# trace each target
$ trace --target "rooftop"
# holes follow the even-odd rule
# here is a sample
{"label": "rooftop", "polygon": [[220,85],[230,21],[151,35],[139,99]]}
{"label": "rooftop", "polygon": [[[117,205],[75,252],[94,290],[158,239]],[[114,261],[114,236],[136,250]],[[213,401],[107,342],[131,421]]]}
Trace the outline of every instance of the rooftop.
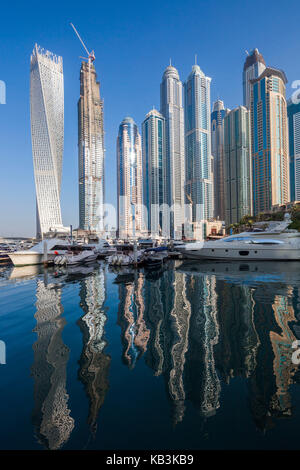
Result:
{"label": "rooftop", "polygon": [[254,64],[259,62],[264,64],[266,67],[266,64],[262,54],[261,55],[256,47],[255,49],[251,51],[250,55],[247,56],[244,65],[244,71],[250,67]]}
{"label": "rooftop", "polygon": [[165,70],[163,74],[163,79],[169,77],[175,78],[179,80],[179,74],[176,68],[171,65],[169,65]]}
{"label": "rooftop", "polygon": [[224,103],[223,101],[218,99],[218,100],[214,102],[213,107],[213,112],[216,111],[224,110],[225,109],[224,107]]}
{"label": "rooftop", "polygon": [[288,80],[283,70],[274,68],[272,67],[267,67],[261,74],[258,78],[250,80],[251,83],[255,83],[261,80],[262,78],[267,77],[276,76],[282,79],[282,81],[286,84]]}
{"label": "rooftop", "polygon": [[147,112],[146,119],[151,116],[156,116],[163,119],[163,117],[161,113],[154,108],[148,113]]}
{"label": "rooftop", "polygon": [[135,124],[135,121],[129,116],[128,116],[123,119],[121,124]]}

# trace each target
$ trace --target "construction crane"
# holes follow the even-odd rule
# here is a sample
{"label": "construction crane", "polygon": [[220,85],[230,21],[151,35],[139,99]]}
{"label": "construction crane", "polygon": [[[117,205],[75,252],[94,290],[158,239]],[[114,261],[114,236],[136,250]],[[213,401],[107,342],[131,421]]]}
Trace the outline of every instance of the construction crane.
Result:
{"label": "construction crane", "polygon": [[95,54],[93,49],[90,53],[88,50],[82,39],[74,25],[71,22],[70,24],[74,31],[80,41],[88,56],[87,58],[85,57],[80,57],[84,59],[84,60],[88,60],[89,63],[95,61]]}
{"label": "construction crane", "polygon": [[[93,63],[95,60],[95,54],[93,49],[90,53],[87,48],[79,33],[73,24],[74,23],[70,23],[71,26],[82,45],[84,49],[87,54],[87,57],[79,57],[88,62],[88,94],[87,98],[88,108],[88,116],[92,116],[92,92],[91,77],[91,73],[94,68]],[[88,192],[90,195],[91,191],[93,170],[93,166],[95,163],[93,159],[90,154],[91,152],[92,139],[91,130],[91,125],[88,125],[89,144],[89,148],[88,152],[85,156],[87,159],[88,164],[86,166],[89,170],[89,176],[85,176],[89,188]],[[89,197],[88,207],[94,207],[93,202],[91,202]],[[101,176],[100,181],[101,183],[102,178]]]}

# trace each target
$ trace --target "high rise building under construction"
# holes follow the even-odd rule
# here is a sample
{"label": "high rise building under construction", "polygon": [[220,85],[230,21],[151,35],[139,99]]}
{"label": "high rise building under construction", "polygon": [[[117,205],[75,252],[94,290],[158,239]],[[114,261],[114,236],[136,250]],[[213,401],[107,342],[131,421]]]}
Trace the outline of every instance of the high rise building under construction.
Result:
{"label": "high rise building under construction", "polygon": [[104,227],[104,154],[103,106],[103,102],[100,97],[100,84],[97,80],[95,67],[89,57],[88,62],[82,62],[80,73],[80,98],[78,104],[78,147],[79,169],[79,228],[103,233]]}

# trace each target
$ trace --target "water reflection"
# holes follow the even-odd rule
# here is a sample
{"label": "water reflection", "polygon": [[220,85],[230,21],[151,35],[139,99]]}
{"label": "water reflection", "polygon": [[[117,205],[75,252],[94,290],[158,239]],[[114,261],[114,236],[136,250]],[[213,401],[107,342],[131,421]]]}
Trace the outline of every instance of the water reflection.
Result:
{"label": "water reflection", "polygon": [[259,286],[254,294],[255,306],[255,319],[261,344],[257,353],[257,365],[250,379],[250,405],[254,420],[258,428],[265,431],[275,426],[274,418],[290,417],[292,413],[291,401],[289,391],[290,385],[294,382],[293,378],[298,368],[292,362],[292,343],[296,338],[292,330],[292,324],[296,320],[292,303],[292,295],[293,289],[289,287],[284,288],[286,296],[275,294],[280,289],[269,289],[267,293],[264,286]]}
{"label": "water reflection", "polygon": [[[82,334],[82,343],[74,346],[78,369],[75,374],[83,385],[88,405],[87,423],[95,437],[101,407],[107,406],[107,396],[110,392],[109,379],[111,368],[110,341],[120,334],[122,349],[122,364],[114,364],[115,368],[127,366],[132,380],[144,373],[142,367],[150,368],[154,375],[162,378],[170,408],[171,420],[177,431],[179,423],[188,418],[187,410],[189,406],[196,410],[200,421],[204,422],[224,410],[221,391],[232,384],[235,377],[244,382],[238,393],[247,395],[248,409],[257,428],[265,432],[276,424],[278,418],[293,418],[291,385],[300,381],[298,367],[292,363],[292,343],[300,337],[300,274],[299,263],[250,263],[176,262],[156,271],[125,269],[110,271],[105,264],[54,271],[49,270],[47,276],[38,268],[11,270],[9,282],[33,282],[36,287],[36,340],[33,345],[34,363],[31,370],[34,381],[34,408],[32,417],[36,438],[41,445],[50,449],[62,448],[71,440],[73,428],[82,424],[76,421],[76,409],[70,410],[70,397],[72,393],[72,383],[67,387],[67,366],[70,350],[62,338],[67,312],[62,300],[63,291],[73,284],[76,291],[76,322]],[[108,316],[117,314],[117,326],[107,328]],[[113,294],[118,300],[117,306],[109,300]]]}
{"label": "water reflection", "polygon": [[280,417],[290,417],[292,413],[291,399],[289,391],[290,385],[296,381],[297,366],[292,363],[292,343],[297,337],[295,333],[297,329],[294,306],[300,284],[299,263],[245,263],[202,263],[196,266],[185,262],[178,269],[188,277],[191,273],[194,278],[205,278],[207,273],[216,278],[216,291],[218,295],[218,320],[220,335],[219,344],[215,347],[216,366],[226,384],[234,377],[240,376],[248,379],[250,408],[256,426],[264,432],[275,425],[274,419]]}
{"label": "water reflection", "polygon": [[225,283],[216,279],[216,288],[218,291],[218,319],[220,335],[219,342],[215,349],[217,367],[223,380],[228,384],[231,378],[240,376],[241,377],[248,378],[255,369],[257,350],[260,343],[254,322],[254,303],[252,290],[243,285],[239,286]]}
{"label": "water reflection", "polygon": [[145,288],[146,322],[149,327],[150,332],[149,347],[145,362],[153,369],[155,375],[163,375],[165,380],[168,395],[171,402],[172,410],[172,419],[174,424],[182,420],[184,415],[186,394],[183,381],[183,374],[185,363],[185,357],[188,346],[189,325],[191,312],[190,305],[185,296],[185,281],[183,276],[172,270],[160,271],[160,276],[150,276],[146,282]]}
{"label": "water reflection", "polygon": [[88,277],[84,280],[80,281],[80,306],[85,314],[77,321],[83,336],[83,348],[79,362],[80,367],[78,373],[79,380],[84,384],[89,401],[89,408],[88,423],[93,434],[97,431],[97,420],[99,411],[104,402],[105,397],[109,387],[108,377],[111,357],[104,352],[107,342],[104,337],[104,326],[107,319],[106,310],[104,306],[105,298],[105,276],[103,267],[100,267],[99,271],[92,276]]}
{"label": "water reflection", "polygon": [[135,272],[133,275],[133,281],[131,282],[125,281],[119,284],[119,297],[118,320],[118,324],[121,328],[121,339],[123,347],[123,351],[122,358],[124,363],[132,370],[135,366],[137,361],[143,354],[146,350],[149,337],[149,329],[147,329],[144,318],[145,307],[143,293],[144,278],[141,273]]}
{"label": "water reflection", "polygon": [[62,334],[66,321],[62,315],[63,309],[61,302],[61,289],[53,284],[48,284],[46,276],[43,280],[38,278],[36,292],[36,309],[35,318],[37,323],[34,331],[37,335],[37,341],[33,344],[34,362],[31,371],[34,381],[34,409],[32,415],[32,420],[38,442],[49,449],[59,449],[69,438],[74,426],[74,421],[70,414],[70,410],[68,406],[69,396],[66,390],[66,368],[69,356],[69,348],[63,343]]}

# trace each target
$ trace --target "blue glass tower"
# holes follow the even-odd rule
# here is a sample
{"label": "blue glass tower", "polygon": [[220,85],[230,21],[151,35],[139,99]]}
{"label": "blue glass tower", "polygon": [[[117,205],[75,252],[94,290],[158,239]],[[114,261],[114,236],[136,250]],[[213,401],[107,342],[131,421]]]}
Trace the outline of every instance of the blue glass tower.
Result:
{"label": "blue glass tower", "polygon": [[177,69],[170,64],[165,70],[163,76],[160,88],[160,113],[164,116],[166,124],[166,143],[167,177],[166,181],[167,185],[167,201],[170,211],[170,232],[171,238],[181,239],[182,235],[182,228],[184,220],[184,182],[185,178],[184,155],[184,114],[182,102],[182,86]]}
{"label": "blue glass tower", "polygon": [[244,215],[252,215],[252,190],[251,159],[250,124],[250,112],[245,106],[239,106],[228,113],[224,120],[224,185],[225,207],[225,220],[227,226],[233,223],[238,223]]}
{"label": "blue glass tower", "polygon": [[147,220],[144,221],[147,228],[154,235],[160,235],[163,222],[163,206],[166,202],[166,194],[167,190],[166,183],[166,151],[165,146],[166,142],[165,137],[165,119],[159,112],[154,109],[147,114],[146,118],[142,124],[142,147],[143,169],[143,202],[146,209],[147,207]]}
{"label": "blue glass tower", "polygon": [[225,110],[223,101],[217,100],[213,106],[213,110],[211,114],[211,139],[213,162],[214,200],[214,217],[223,220],[225,219],[224,190],[224,117],[230,110]]}
{"label": "blue glass tower", "polygon": [[118,192],[118,232],[120,238],[128,238],[135,237],[142,229],[142,163],[141,140],[137,125],[131,117],[126,117],[119,126],[119,132],[117,140],[117,170]]}
{"label": "blue glass tower", "polygon": [[272,206],[283,205],[290,201],[289,155],[288,146],[287,107],[285,96],[287,79],[283,71],[268,66],[259,77],[250,81],[251,85],[251,100],[250,104],[251,116],[251,137],[253,188],[253,202],[254,214],[271,210]]}
{"label": "blue glass tower", "polygon": [[186,182],[185,186],[186,202],[191,204],[192,208],[191,223],[198,222],[209,219],[213,217],[213,194],[212,171],[211,141],[210,92],[210,86],[211,78],[205,76],[198,65],[194,65],[190,74],[184,85],[185,111],[185,156]]}

